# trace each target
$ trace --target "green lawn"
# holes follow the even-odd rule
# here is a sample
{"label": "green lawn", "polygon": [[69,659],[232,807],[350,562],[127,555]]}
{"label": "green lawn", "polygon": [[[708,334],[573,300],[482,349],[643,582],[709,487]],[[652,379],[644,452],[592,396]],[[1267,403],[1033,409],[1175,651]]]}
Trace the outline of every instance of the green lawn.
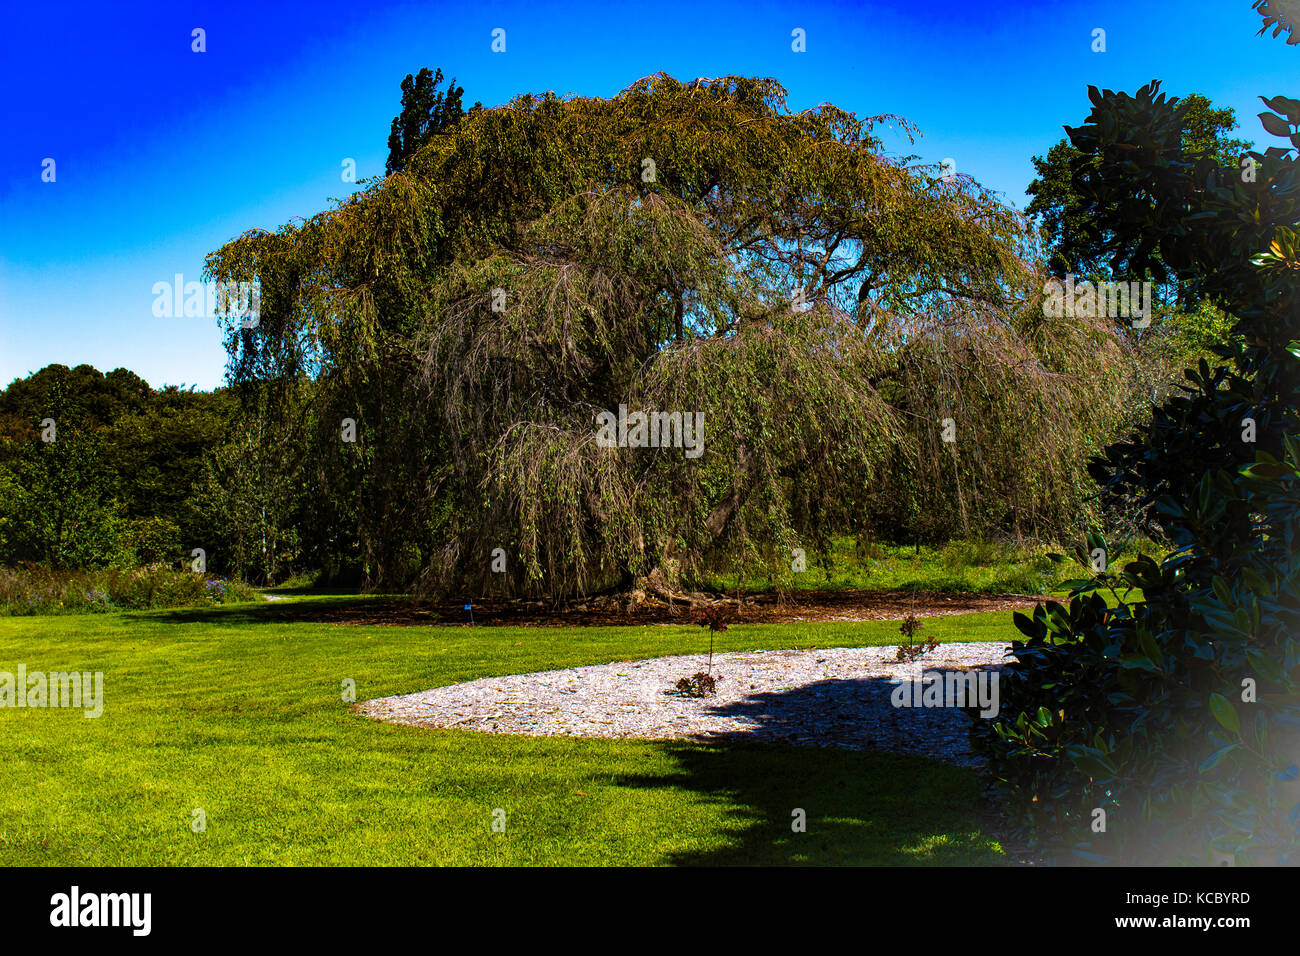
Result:
{"label": "green lawn", "polygon": [[[0,618],[0,669],[104,671],[104,716],[86,720],[78,710],[0,708],[0,735],[5,747],[4,786],[0,788],[0,863],[15,865],[457,864],[997,864],[1006,861],[1001,849],[973,819],[978,783],[970,771],[919,758],[773,746],[729,746],[513,737],[385,725],[351,713],[341,698],[342,681],[353,679],[359,700],[494,675],[705,650],[708,636],[700,627],[514,628],[340,626],[287,621],[284,608],[352,599],[316,596],[263,605],[80,616]],[[897,623],[732,626],[716,643],[720,650],[897,643]],[[926,631],[940,641],[1014,639],[1008,612],[930,619]],[[793,809],[807,811],[807,833],[791,833]],[[206,811],[206,833],[190,829],[194,809]],[[506,832],[492,831],[493,810],[505,810]]]}

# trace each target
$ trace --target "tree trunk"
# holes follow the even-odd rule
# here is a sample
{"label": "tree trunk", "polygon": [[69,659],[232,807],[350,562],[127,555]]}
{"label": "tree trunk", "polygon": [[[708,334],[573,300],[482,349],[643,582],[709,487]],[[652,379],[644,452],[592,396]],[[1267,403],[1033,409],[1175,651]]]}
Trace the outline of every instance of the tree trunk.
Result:
{"label": "tree trunk", "polygon": [[[692,608],[714,606],[721,603],[729,603],[729,599],[716,597],[699,592],[682,591],[676,581],[676,574],[668,571],[676,564],[676,542],[670,540],[663,543],[661,563],[635,582],[630,604],[638,603],[651,595],[671,605],[682,603]],[[742,445],[739,449],[739,468],[731,488],[709,515],[705,527],[711,541],[717,541],[726,531],[744,503],[752,486],[754,456]]]}

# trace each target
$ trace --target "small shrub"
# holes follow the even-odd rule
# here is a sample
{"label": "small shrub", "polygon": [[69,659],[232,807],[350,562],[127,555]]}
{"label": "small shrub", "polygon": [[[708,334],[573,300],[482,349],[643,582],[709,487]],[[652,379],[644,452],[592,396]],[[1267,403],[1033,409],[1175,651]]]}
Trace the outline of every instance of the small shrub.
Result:
{"label": "small shrub", "polygon": [[901,623],[899,630],[908,640],[908,645],[899,645],[896,660],[900,662],[912,662],[938,647],[938,641],[924,639],[919,643],[913,643],[914,637],[923,627],[923,622],[910,613]]}
{"label": "small shrub", "polygon": [[913,662],[938,647],[938,642],[932,640],[913,645],[901,645],[895,659],[900,662]]}
{"label": "small shrub", "polygon": [[715,695],[717,682],[722,680],[721,674],[715,676],[705,671],[701,671],[689,677],[683,677],[676,682],[676,689],[684,696],[699,698]]}

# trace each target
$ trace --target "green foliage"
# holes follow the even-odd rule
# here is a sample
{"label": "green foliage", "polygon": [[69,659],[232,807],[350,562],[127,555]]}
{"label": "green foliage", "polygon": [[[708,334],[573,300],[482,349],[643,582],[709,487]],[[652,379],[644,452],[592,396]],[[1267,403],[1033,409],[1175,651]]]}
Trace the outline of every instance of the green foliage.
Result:
{"label": "green foliage", "polygon": [[7,440],[18,441],[38,437],[42,419],[53,417],[61,428],[67,426],[89,431],[111,425],[127,416],[145,410],[152,392],[144,381],[126,369],[120,369],[104,374],[85,364],[72,368],[54,363],[23,379],[16,379],[0,392],[0,434]]}
{"label": "green foliage", "polygon": [[105,463],[106,455],[101,437],[95,433],[80,433],[64,427],[53,441],[29,440],[7,464],[12,474],[7,493],[0,501],[0,521],[9,550],[3,557],[9,561],[39,561],[58,569],[99,566],[109,563],[115,554],[123,518],[119,504],[112,495],[113,475]]}
{"label": "green foliage", "polygon": [[[1232,339],[1235,319],[1208,300],[1203,299],[1187,311],[1172,311],[1157,318],[1152,327],[1152,340],[1148,342],[1148,355],[1156,368],[1153,377],[1166,381],[1181,382],[1184,378],[1182,370],[1197,366],[1201,360],[1216,362],[1216,350]],[[1171,373],[1176,368],[1177,376]]]}
{"label": "green foliage", "polygon": [[[1300,179],[1294,150],[1275,147],[1253,154],[1254,178],[1183,147],[1186,104],[1164,97],[1154,81],[1133,96],[1089,89],[1094,108],[1085,125],[1069,131],[1079,157],[1075,172],[1093,238],[1112,237],[1115,260],[1175,282],[1236,318],[1233,334],[1216,346],[1217,368],[1202,359],[1182,393],[1164,402],[1130,439],[1111,446],[1091,467],[1109,495],[1135,501],[1175,550],[1160,563],[1145,557],[1078,583],[1069,606],[1045,608],[1016,622],[1028,639],[1014,646],[1019,660],[1003,672],[1001,717],[976,729],[1003,798],[1038,840],[1098,859],[1133,863],[1234,861],[1267,865],[1300,863],[1300,795],[1295,784],[1300,756],[1300,440],[1300,268],[1289,244],[1300,218]],[[1276,113],[1264,126],[1300,146],[1300,102],[1277,96],[1264,102]],[[1092,813],[1107,810],[1106,833],[1091,832]],[[1141,589],[1143,600],[1127,600],[1129,588]],[[1097,591],[1112,590],[1113,608]],[[1088,551],[1107,547],[1094,537]]]}
{"label": "green foliage", "polygon": [[225,441],[240,410],[235,396],[225,390],[204,393],[170,386],[147,393],[143,407],[110,422],[104,436],[111,466],[117,477],[115,492],[130,519],[165,519],[178,527],[181,543],[196,546],[201,527],[192,506],[195,491],[203,479],[205,457],[209,450]]}
{"label": "green foliage", "polygon": [[297,526],[304,505],[295,467],[299,454],[287,448],[284,436],[270,434],[264,417],[257,417],[236,427],[232,438],[208,455],[203,481],[196,490],[194,508],[205,518],[205,549],[216,568],[222,568],[244,579],[273,583],[291,574],[302,559]]}
{"label": "green foliage", "polygon": [[[1149,280],[1155,273],[1142,262],[1139,241],[1097,227],[1098,217],[1079,181],[1099,162],[1095,156],[1086,156],[1068,139],[1062,139],[1043,157],[1033,157],[1036,177],[1025,191],[1032,197],[1025,212],[1036,221],[1046,239],[1049,271],[1060,277],[1069,272],[1091,282],[1104,282],[1122,277],[1127,281]],[[1116,409],[1126,428],[1142,424],[1150,405],[1158,405],[1179,388],[1183,370],[1203,358],[1214,360],[1214,348],[1227,340],[1236,319],[1197,293],[1194,276],[1180,281],[1155,283],[1150,327],[1139,331],[1125,318],[1111,323],[1131,356],[1132,378]],[[1185,157],[1221,168],[1224,175],[1240,173],[1241,159],[1252,144],[1230,135],[1238,126],[1233,109],[1216,107],[1204,96],[1192,93],[1182,100],[1177,128],[1169,132],[1171,142],[1175,135]],[[1128,532],[1133,513],[1126,503],[1114,499],[1099,506],[1086,505],[1079,509],[1084,519],[1069,529],[1069,536],[1055,528],[1056,538],[1075,537],[1099,527],[1122,533]],[[1150,205],[1150,198],[1132,194],[1108,198],[1111,204]],[[1083,443],[1078,447],[1084,458],[1100,451],[1099,446]],[[1090,488],[1076,494],[1089,495]]]}
{"label": "green foliage", "polygon": [[[129,564],[134,561],[170,563],[178,559],[183,546],[192,547],[203,522],[192,508],[194,491],[203,470],[205,450],[222,441],[238,408],[234,397],[226,391],[204,393],[171,386],[156,391],[125,368],[102,374],[90,366],[51,365],[0,390],[0,563],[39,562],[58,568]],[[42,441],[46,419],[54,421],[53,441]]]}
{"label": "green foliage", "polygon": [[[1075,179],[1075,171],[1082,154],[1068,139],[1062,139],[1042,157],[1033,156],[1036,178],[1025,190],[1032,198],[1025,211],[1041,225],[1048,242],[1051,268],[1056,276],[1071,272],[1082,277],[1102,273],[1115,253],[1113,236],[1100,236],[1089,228],[1093,214]],[[1228,136],[1238,125],[1233,108],[1215,108],[1209,98],[1191,93],[1181,101],[1184,107],[1178,133],[1185,153],[1190,156],[1207,157],[1225,169],[1239,169],[1239,158],[1251,145],[1248,141]],[[1133,274],[1127,261],[1119,268],[1133,279],[1143,278],[1140,274]],[[1125,258],[1132,250],[1122,250]]]}
{"label": "green foliage", "polygon": [[183,555],[179,527],[167,517],[133,518],[125,523],[119,539],[119,559],[113,563],[125,567],[132,567],[144,565],[174,565]]}

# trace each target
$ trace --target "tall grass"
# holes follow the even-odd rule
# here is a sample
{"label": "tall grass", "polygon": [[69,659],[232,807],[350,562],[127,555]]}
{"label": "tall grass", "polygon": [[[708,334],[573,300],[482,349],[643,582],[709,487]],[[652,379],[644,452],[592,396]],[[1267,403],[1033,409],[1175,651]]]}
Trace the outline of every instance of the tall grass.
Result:
{"label": "tall grass", "polygon": [[244,583],[178,570],[160,564],[126,570],[116,569],[69,571],[54,571],[42,567],[0,568],[0,616],[17,616],[88,613],[133,610],[212,606],[234,602],[259,600],[258,592]]}

